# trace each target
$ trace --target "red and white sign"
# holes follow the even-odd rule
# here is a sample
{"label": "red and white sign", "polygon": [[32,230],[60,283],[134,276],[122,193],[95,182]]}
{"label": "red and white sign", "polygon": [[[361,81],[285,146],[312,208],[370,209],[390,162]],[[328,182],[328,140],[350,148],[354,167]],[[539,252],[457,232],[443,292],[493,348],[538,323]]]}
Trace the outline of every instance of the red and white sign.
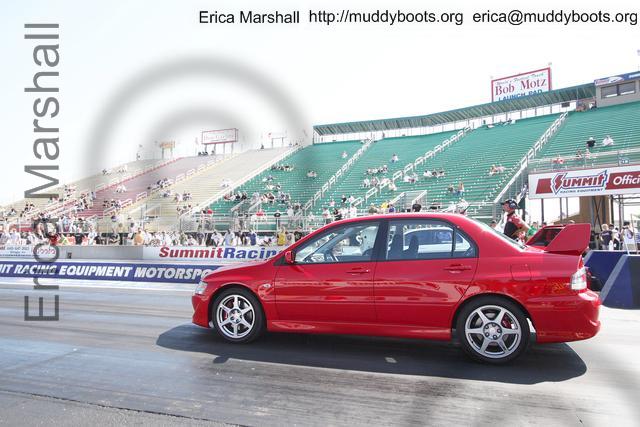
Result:
{"label": "red and white sign", "polygon": [[628,194],[640,194],[640,164],[630,166],[577,170],[566,170],[555,172],[529,175],[530,198],[548,198]]}
{"label": "red and white sign", "polygon": [[496,79],[491,80],[492,102],[497,101],[516,98],[552,90],[551,79],[551,69],[548,67],[546,68]]}
{"label": "red and white sign", "polygon": [[238,140],[238,128],[232,128],[228,129],[212,130],[202,131],[201,140],[204,145],[213,144],[235,142]]}

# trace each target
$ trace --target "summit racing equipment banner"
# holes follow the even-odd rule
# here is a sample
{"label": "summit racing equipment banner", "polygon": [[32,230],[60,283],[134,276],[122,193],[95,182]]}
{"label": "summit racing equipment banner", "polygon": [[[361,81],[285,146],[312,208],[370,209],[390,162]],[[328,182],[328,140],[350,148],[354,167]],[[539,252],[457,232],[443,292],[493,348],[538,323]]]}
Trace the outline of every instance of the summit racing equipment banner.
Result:
{"label": "summit racing equipment banner", "polygon": [[263,260],[272,257],[281,251],[285,247],[266,247],[256,246],[242,247],[244,246],[212,247],[197,246],[171,247],[164,246],[160,247],[143,247],[143,259],[148,260],[178,260],[185,261],[207,259],[212,259],[220,261],[240,261],[245,262],[249,260]]}
{"label": "summit racing equipment banner", "polygon": [[566,170],[555,172],[529,175],[530,198],[547,198],[627,194],[640,194],[640,165],[631,166],[576,170]]}
{"label": "summit racing equipment banner", "polygon": [[217,269],[220,266],[202,265],[160,264],[106,263],[65,262],[45,263],[31,261],[0,261],[0,277],[7,277],[30,278],[36,277],[56,279],[110,280],[115,281],[186,283],[198,283],[203,277]]}

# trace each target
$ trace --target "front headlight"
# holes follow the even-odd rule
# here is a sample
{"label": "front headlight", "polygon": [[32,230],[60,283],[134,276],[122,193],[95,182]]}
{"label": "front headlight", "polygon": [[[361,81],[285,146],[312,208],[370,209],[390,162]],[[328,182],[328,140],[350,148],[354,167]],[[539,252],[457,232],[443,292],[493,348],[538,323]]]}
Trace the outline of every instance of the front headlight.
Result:
{"label": "front headlight", "polygon": [[203,281],[200,281],[197,285],[195,289],[195,294],[199,295],[203,295],[206,289],[207,285],[207,283]]}

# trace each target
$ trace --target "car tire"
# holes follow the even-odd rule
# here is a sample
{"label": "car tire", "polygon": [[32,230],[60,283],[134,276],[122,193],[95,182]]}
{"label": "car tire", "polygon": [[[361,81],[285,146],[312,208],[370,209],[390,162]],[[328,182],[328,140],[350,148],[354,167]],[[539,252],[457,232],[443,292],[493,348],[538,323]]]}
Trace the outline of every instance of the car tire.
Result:
{"label": "car tire", "polygon": [[518,305],[507,299],[493,296],[483,296],[473,300],[462,308],[458,315],[456,325],[456,333],[464,352],[476,361],[496,365],[505,364],[519,357],[527,349],[530,339],[530,331],[529,324],[524,312]]}
{"label": "car tire", "polygon": [[259,301],[252,292],[243,288],[234,287],[223,291],[215,298],[211,307],[211,318],[213,326],[217,333],[224,339],[229,342],[236,343],[249,343],[260,337],[263,333],[265,322],[265,316],[261,305]]}

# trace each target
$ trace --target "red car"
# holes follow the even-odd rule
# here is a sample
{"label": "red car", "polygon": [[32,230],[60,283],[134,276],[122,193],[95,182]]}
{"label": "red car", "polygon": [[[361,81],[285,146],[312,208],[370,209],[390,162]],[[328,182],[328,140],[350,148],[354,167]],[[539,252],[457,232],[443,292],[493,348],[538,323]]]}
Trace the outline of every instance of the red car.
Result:
{"label": "red car", "polygon": [[274,257],[265,261],[221,268],[205,277],[198,285],[192,300],[194,309],[193,322],[198,325],[213,328],[227,341],[238,343],[250,342],[260,336],[263,331],[369,335],[440,340],[450,340],[456,335],[467,354],[477,360],[496,364],[510,361],[522,354],[529,344],[533,325],[538,343],[574,341],[593,337],[600,329],[598,296],[587,288],[581,254],[588,245],[590,230],[588,223],[565,226],[543,249],[521,245],[480,222],[458,214],[417,213],[374,216],[338,221],[313,232]]}

